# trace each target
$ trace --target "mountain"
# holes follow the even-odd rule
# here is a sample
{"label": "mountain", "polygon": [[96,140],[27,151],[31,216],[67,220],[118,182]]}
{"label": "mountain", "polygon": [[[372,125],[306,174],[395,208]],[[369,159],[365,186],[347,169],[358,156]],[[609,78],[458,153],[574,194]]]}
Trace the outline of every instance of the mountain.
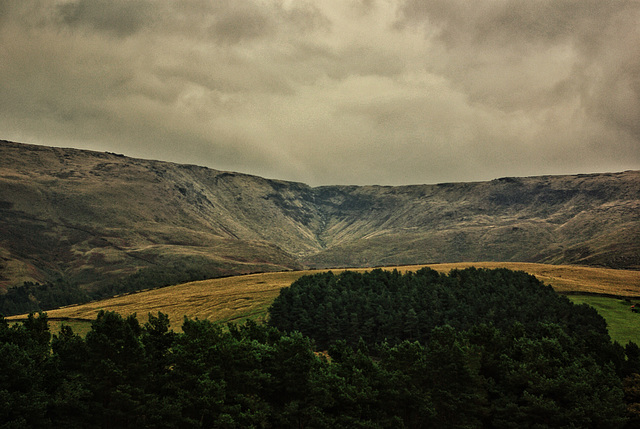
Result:
{"label": "mountain", "polygon": [[289,269],[467,261],[521,261],[640,269],[640,170],[617,173],[496,179],[488,182],[403,186],[327,186],[317,187],[196,166],[130,158],[119,154],[31,145],[0,141],[0,285],[6,288],[27,281],[44,282],[61,276],[95,290],[117,279],[125,279],[144,269],[200,269],[210,276]]}

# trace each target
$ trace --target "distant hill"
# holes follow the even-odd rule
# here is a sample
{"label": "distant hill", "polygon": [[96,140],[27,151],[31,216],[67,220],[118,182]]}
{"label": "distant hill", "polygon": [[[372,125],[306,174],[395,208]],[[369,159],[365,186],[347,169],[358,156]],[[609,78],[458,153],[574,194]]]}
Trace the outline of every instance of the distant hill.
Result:
{"label": "distant hill", "polygon": [[130,158],[119,154],[38,146],[0,141],[0,285],[6,288],[27,281],[42,282],[62,277],[96,290],[115,279],[126,279],[142,269],[199,268],[211,276],[291,269],[470,261],[513,261],[589,265],[613,268],[640,269],[640,170],[617,173],[497,179],[489,182],[404,186],[330,186],[316,187],[196,166]]}

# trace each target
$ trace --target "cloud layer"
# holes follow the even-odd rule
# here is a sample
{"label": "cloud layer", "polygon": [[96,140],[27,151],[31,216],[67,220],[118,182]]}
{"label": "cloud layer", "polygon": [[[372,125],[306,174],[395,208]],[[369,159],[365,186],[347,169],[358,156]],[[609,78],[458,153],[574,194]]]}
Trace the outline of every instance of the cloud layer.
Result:
{"label": "cloud layer", "polygon": [[640,168],[640,16],[640,2],[589,0],[486,0],[470,3],[465,0],[222,0],[213,2],[206,0],[27,0],[0,4],[0,139],[119,152],[132,156],[190,163],[312,184],[401,184],[485,180],[503,176],[601,172]]}

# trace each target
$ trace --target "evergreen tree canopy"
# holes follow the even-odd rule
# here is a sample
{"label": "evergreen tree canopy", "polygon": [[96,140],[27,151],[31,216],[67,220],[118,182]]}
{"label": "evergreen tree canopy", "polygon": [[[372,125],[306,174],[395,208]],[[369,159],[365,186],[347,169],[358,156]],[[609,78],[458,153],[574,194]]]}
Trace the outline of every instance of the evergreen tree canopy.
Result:
{"label": "evergreen tree canopy", "polygon": [[501,330],[509,328],[518,321],[530,335],[540,331],[540,323],[554,323],[560,325],[569,335],[580,337],[587,348],[610,343],[605,321],[593,308],[586,305],[577,306],[531,275],[504,269],[489,270],[472,268],[452,271],[447,275],[428,268],[402,274],[397,271],[374,270],[363,274],[347,271],[337,276],[330,272],[301,277],[289,287],[282,290],[269,309],[269,324],[285,331],[299,331],[313,338],[319,347],[325,348],[337,340],[344,340],[353,347],[361,337],[368,343],[397,343],[404,340],[428,342],[433,328],[447,325],[459,330],[467,330],[479,324],[489,324]]}
{"label": "evergreen tree canopy", "polygon": [[[0,428],[361,428],[610,428],[637,427],[640,384],[640,351],[634,343],[624,347],[609,341],[603,321],[589,308],[574,306],[528,275],[504,271],[466,270],[444,275],[426,269],[414,274],[376,271],[364,274],[322,274],[301,279],[274,301],[271,325],[282,319],[293,325],[282,329],[249,321],[243,325],[219,326],[208,321],[184,319],[181,333],[171,332],[166,314],[151,315],[143,326],[135,315],[124,317],[114,312],[100,312],[86,337],[77,336],[68,325],[51,336],[45,314],[32,315],[24,322],[11,325],[0,316]],[[324,329],[312,330],[313,323],[324,324]]]}

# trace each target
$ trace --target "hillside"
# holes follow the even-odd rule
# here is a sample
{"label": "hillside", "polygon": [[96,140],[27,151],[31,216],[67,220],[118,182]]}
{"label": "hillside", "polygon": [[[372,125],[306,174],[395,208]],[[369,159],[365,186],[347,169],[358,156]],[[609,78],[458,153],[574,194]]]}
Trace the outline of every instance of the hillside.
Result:
{"label": "hillside", "polygon": [[118,154],[38,146],[0,141],[0,284],[7,288],[28,281],[43,282],[60,276],[94,289],[144,268],[174,266],[205,267],[210,276],[266,271],[344,266],[370,266],[438,262],[482,261],[517,261],[640,269],[640,172],[496,179],[488,182],[389,187],[383,186],[332,186],[316,187],[196,166],[129,158]]}
{"label": "hillside", "polygon": [[[47,311],[51,319],[94,320],[100,310],[115,311],[125,316],[137,313],[142,320],[146,320],[148,313],[162,312],[169,315],[174,329],[180,329],[184,316],[217,322],[238,321],[248,318],[266,318],[267,309],[282,288],[288,287],[296,280],[304,275],[315,274],[321,271],[313,270],[254,274],[193,282],[126,295]],[[620,296],[638,299],[640,295],[640,271],[525,263],[484,263],[435,264],[394,267],[387,267],[388,271],[395,268],[402,273],[428,267],[446,274],[453,269],[463,269],[471,266],[490,269],[501,268],[523,271],[536,276],[539,280],[553,287],[557,292],[566,293],[614,294]],[[13,320],[24,318],[25,314],[7,318]],[[367,269],[355,269],[361,273]],[[337,274],[342,270],[331,270]]]}

